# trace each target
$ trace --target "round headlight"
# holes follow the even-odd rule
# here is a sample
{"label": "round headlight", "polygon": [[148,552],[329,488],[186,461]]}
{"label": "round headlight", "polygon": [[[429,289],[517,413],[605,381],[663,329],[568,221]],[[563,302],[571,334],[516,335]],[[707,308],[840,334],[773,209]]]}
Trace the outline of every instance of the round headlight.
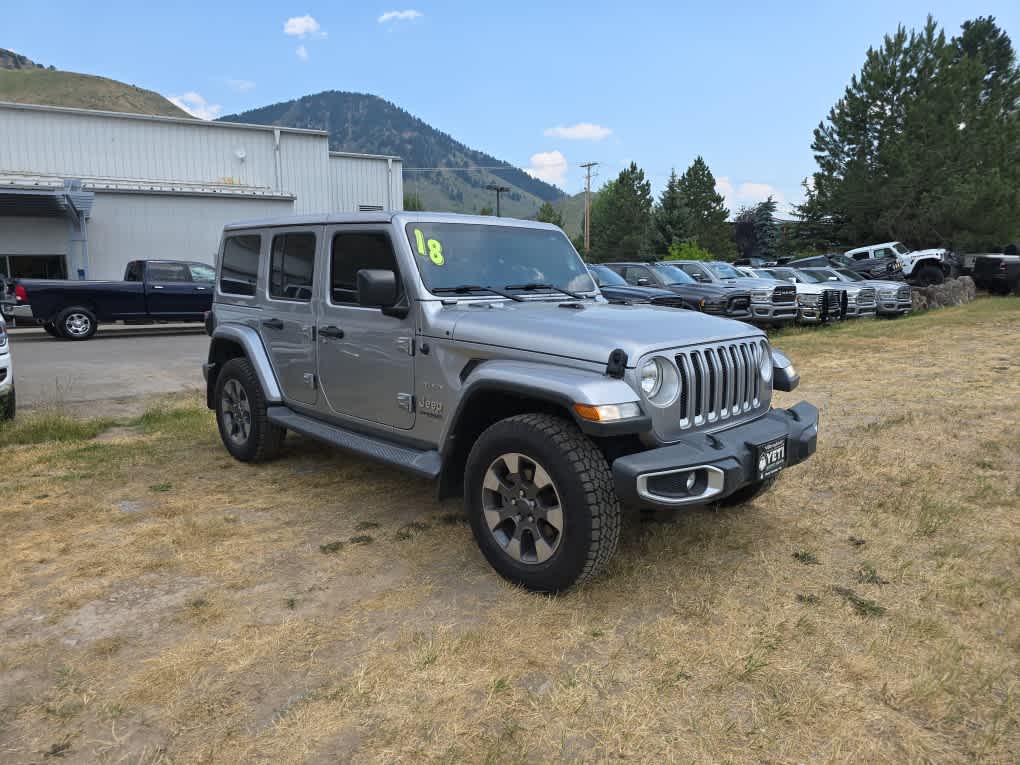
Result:
{"label": "round headlight", "polygon": [[771,382],[773,374],[773,361],[771,351],[767,342],[762,341],[760,345],[760,372],[763,381],[767,383]]}
{"label": "round headlight", "polygon": [[649,402],[658,407],[664,408],[673,404],[679,395],[681,385],[679,371],[674,363],[666,357],[657,356],[645,363],[641,369],[641,384],[642,390]]}
{"label": "round headlight", "polygon": [[641,367],[640,374],[640,384],[642,391],[647,397],[651,398],[658,392],[661,382],[660,366],[658,360],[654,358],[648,361]]}

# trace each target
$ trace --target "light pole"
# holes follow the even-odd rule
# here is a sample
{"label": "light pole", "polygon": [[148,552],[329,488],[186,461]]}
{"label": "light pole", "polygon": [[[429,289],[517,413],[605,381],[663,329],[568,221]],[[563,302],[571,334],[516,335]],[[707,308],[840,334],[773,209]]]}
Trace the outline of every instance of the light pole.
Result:
{"label": "light pole", "polygon": [[485,189],[493,191],[496,193],[496,217],[501,217],[500,206],[500,200],[501,194],[510,191],[510,187],[504,186],[497,184],[488,184]]}

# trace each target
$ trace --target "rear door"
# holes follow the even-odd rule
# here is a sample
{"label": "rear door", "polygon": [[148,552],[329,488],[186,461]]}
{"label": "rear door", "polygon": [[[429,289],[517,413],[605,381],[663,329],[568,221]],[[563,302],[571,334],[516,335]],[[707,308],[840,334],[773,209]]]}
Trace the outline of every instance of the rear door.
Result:
{"label": "rear door", "polygon": [[414,311],[404,318],[385,315],[379,308],[361,307],[358,302],[357,274],[360,269],[392,270],[396,273],[398,286],[403,284],[388,226],[330,226],[326,230],[328,256],[322,261],[329,265],[327,288],[319,292],[324,298],[319,308],[317,362],[323,397],[323,411],[409,430],[415,422],[413,358]]}
{"label": "rear door", "polygon": [[201,312],[197,307],[194,288],[188,268],[185,263],[164,261],[151,261],[145,264],[145,290],[148,314],[154,318],[177,319],[188,319],[201,318]]}
{"label": "rear door", "polygon": [[315,266],[321,232],[321,228],[313,227],[314,228],[272,229],[266,291],[265,309],[259,320],[259,331],[286,400],[315,406],[318,400],[318,388],[315,372],[315,318],[312,300],[316,276]]}

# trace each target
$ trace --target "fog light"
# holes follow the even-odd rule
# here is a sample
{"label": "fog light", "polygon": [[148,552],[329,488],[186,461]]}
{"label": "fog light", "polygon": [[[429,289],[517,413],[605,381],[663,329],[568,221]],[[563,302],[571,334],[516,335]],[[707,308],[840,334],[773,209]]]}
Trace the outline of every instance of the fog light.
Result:
{"label": "fog light", "polygon": [[691,471],[693,472],[689,473],[686,482],[686,488],[688,492],[691,492],[696,484],[697,478],[696,472]]}

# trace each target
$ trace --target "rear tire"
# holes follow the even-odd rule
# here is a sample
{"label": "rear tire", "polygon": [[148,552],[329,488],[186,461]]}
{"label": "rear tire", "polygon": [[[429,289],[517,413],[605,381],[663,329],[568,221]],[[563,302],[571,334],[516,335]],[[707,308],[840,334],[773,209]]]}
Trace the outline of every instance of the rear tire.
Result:
{"label": "rear tire", "polygon": [[941,268],[930,263],[922,265],[915,273],[914,278],[919,285],[924,286],[941,285],[945,280],[945,276]]}
{"label": "rear tire", "polygon": [[80,306],[73,306],[65,309],[59,313],[55,323],[55,328],[61,336],[69,340],[81,341],[90,339],[95,335],[98,325],[95,314],[87,308]]}
{"label": "rear tire", "polygon": [[234,358],[227,362],[217,376],[214,401],[218,427],[224,445],[233,457],[243,462],[257,463],[273,459],[280,454],[287,430],[269,422],[267,416],[267,404],[264,393],[250,362],[245,358]]}
{"label": "rear tire", "polygon": [[0,420],[13,420],[16,413],[16,398],[15,389],[12,387],[6,400],[0,407]]}
{"label": "rear tire", "polygon": [[482,433],[472,447],[465,469],[465,509],[482,553],[497,572],[510,581],[536,592],[558,592],[591,578],[606,566],[616,549],[620,534],[621,510],[608,463],[595,444],[566,419],[546,414],[524,414],[498,421]]}
{"label": "rear tire", "polygon": [[724,498],[714,503],[715,506],[721,508],[727,508],[751,502],[756,498],[770,490],[778,479],[777,475],[763,480],[751,483],[741,488]]}

